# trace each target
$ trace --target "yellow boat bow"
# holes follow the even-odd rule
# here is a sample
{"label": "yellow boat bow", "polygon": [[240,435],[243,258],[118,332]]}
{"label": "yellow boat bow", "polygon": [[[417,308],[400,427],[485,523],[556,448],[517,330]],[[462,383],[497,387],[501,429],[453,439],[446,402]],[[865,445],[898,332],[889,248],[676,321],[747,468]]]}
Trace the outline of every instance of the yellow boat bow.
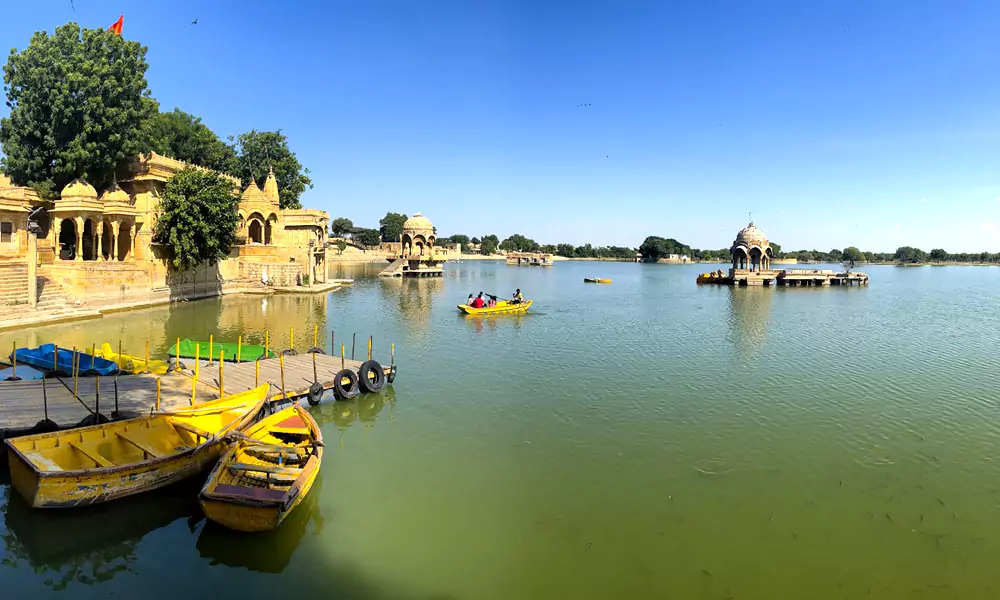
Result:
{"label": "yellow boat bow", "polygon": [[458,310],[467,315],[483,315],[512,314],[525,313],[530,307],[533,301],[528,300],[515,304],[504,301],[498,301],[496,305],[492,307],[474,308],[468,305],[457,305]]}

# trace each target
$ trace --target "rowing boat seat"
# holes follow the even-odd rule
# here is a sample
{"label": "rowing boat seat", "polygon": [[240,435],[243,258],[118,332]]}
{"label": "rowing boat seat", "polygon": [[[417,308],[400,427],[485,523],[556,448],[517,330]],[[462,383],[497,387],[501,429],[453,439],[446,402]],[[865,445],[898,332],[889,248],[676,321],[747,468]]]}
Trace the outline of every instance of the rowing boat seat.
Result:
{"label": "rowing boat seat", "polygon": [[135,439],[131,437],[126,433],[116,432],[117,437],[141,450],[146,455],[152,458],[159,458],[165,455],[163,453],[153,448],[148,444],[140,440]]}
{"label": "rowing boat seat", "polygon": [[115,465],[95,451],[91,451],[83,447],[78,442],[72,441],[68,444],[73,448],[97,464],[98,467],[105,467],[105,468],[114,466]]}
{"label": "rowing boat seat", "polygon": [[310,435],[310,430],[304,420],[297,414],[286,419],[271,426],[268,430],[273,433],[300,435]]}
{"label": "rowing boat seat", "polygon": [[274,489],[234,485],[219,483],[211,493],[209,494],[213,496],[223,496],[228,498],[241,499],[276,502],[282,502],[285,495],[284,491]]}
{"label": "rowing boat seat", "polygon": [[176,429],[180,429],[201,438],[208,439],[213,436],[209,432],[185,423],[176,421],[171,423]]}
{"label": "rowing boat seat", "polygon": [[272,475],[283,475],[297,477],[301,473],[301,469],[294,469],[272,465],[265,465],[242,463],[230,463],[226,466],[233,471],[245,471],[266,473]]}

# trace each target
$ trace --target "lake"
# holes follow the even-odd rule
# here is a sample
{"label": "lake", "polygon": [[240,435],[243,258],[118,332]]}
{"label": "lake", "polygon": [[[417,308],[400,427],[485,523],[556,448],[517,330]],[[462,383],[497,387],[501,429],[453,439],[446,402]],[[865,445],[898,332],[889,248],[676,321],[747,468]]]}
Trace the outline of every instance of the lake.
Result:
{"label": "lake", "polygon": [[[0,348],[49,342],[67,346],[122,340],[126,353],[141,353],[147,340],[160,356],[177,337],[260,340],[266,328],[275,347],[287,347],[291,326],[300,352],[312,345],[315,325],[325,348],[333,329],[337,346],[357,333],[359,354],[372,334],[376,357],[386,362],[394,342],[399,378],[385,394],[312,407],[327,442],[320,482],[277,532],[237,535],[205,521],[195,500],[200,480],[92,509],[45,513],[28,509],[0,470],[0,576],[6,597],[134,597],[139,591],[193,598],[306,594],[336,599],[548,599],[997,598],[1000,580],[994,569],[1000,545],[1000,478],[997,338],[1000,321],[1000,269],[985,267],[870,267],[868,288],[735,288],[695,285],[695,276],[711,267],[561,261],[551,268],[509,267],[499,262],[448,264],[444,278],[402,281],[373,278],[375,267],[339,267],[333,275],[357,277],[352,288],[318,296],[230,297],[107,316],[99,320],[0,333]],[[454,308],[475,291],[509,296],[517,286],[535,303],[528,315],[467,319]],[[583,277],[612,277],[612,285],[583,284]]]}

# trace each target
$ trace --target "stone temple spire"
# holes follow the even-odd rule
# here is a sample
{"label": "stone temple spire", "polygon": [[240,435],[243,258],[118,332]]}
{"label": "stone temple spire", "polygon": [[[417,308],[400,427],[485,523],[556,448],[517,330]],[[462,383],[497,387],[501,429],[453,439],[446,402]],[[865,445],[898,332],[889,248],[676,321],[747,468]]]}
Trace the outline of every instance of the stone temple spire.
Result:
{"label": "stone temple spire", "polygon": [[276,204],[279,203],[279,195],[277,182],[272,168],[271,168],[263,189],[263,193],[266,198]]}

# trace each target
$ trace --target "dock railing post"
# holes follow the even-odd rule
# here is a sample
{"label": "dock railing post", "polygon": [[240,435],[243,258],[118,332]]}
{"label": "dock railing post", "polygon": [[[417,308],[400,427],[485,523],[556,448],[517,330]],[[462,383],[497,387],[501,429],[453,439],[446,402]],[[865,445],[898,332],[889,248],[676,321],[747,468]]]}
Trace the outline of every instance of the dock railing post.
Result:
{"label": "dock railing post", "polygon": [[224,388],[224,350],[220,350],[219,375],[219,380],[220,398],[225,397]]}
{"label": "dock railing post", "polygon": [[394,343],[392,343],[391,346],[391,364],[390,366],[394,365]]}
{"label": "dock railing post", "polygon": [[145,365],[142,372],[146,374],[150,373],[149,368],[149,344],[148,339],[145,344],[145,353],[144,357],[145,361]]}
{"label": "dock railing post", "polygon": [[[57,371],[58,369],[58,353],[59,349],[58,345],[54,345],[53,364],[53,371]],[[72,370],[72,364],[71,366],[71,372]]]}
{"label": "dock railing post", "polygon": [[280,376],[282,396],[286,399],[288,398],[287,393],[285,390],[284,364],[284,354],[279,354]]}
{"label": "dock railing post", "polygon": [[157,376],[156,381],[156,389],[155,408],[156,412],[160,410],[161,400],[161,378]]}
{"label": "dock railing post", "polygon": [[214,356],[213,348],[214,336],[213,334],[210,334],[209,339],[209,349],[208,353],[209,359],[208,364],[212,363]]}
{"label": "dock railing post", "polygon": [[372,359],[372,354],[373,336],[370,335],[368,342],[368,360],[371,361]]}
{"label": "dock railing post", "polygon": [[48,421],[47,404],[47,394],[46,377],[43,376],[42,379],[43,403],[43,407],[44,417],[46,421]]}
{"label": "dock railing post", "polygon": [[268,358],[269,356],[269,331],[265,329],[265,334],[264,347],[265,351],[264,354],[264,358]]}
{"label": "dock railing post", "polygon": [[96,386],[95,391],[95,423],[100,425],[99,399],[100,401],[100,375],[98,374],[95,382]]}
{"label": "dock railing post", "polygon": [[255,362],[255,388],[260,386],[259,385],[259,378],[260,362],[260,358],[258,358]]}
{"label": "dock railing post", "polygon": [[355,358],[356,338],[356,334],[355,332],[352,336],[352,362]]}
{"label": "dock railing post", "polygon": [[335,331],[331,329],[331,340],[330,353],[331,355],[335,355],[336,346],[335,345]]}
{"label": "dock railing post", "polygon": [[12,344],[12,354],[11,352],[12,368],[13,370],[11,380],[18,380],[16,371],[17,369],[16,344],[15,340]]}
{"label": "dock railing post", "polygon": [[293,328],[290,327],[289,332],[289,348],[290,350],[294,350],[294,332]]}
{"label": "dock railing post", "polygon": [[314,382],[318,382],[317,366],[316,359],[316,353],[311,353],[312,359],[312,364],[314,376]]}
{"label": "dock railing post", "polygon": [[318,346],[318,325],[314,325],[314,340],[313,346],[314,348]]}
{"label": "dock railing post", "polygon": [[241,351],[242,339],[242,335],[240,335],[239,337],[238,335],[238,340],[236,358],[236,362],[239,363],[241,362]]}
{"label": "dock railing post", "polygon": [[176,338],[175,355],[175,370],[180,372],[180,338],[178,337]]}
{"label": "dock railing post", "polygon": [[79,366],[79,356],[76,348],[74,345],[73,349],[71,369],[71,373],[73,380],[73,395],[78,398],[78,388]]}

